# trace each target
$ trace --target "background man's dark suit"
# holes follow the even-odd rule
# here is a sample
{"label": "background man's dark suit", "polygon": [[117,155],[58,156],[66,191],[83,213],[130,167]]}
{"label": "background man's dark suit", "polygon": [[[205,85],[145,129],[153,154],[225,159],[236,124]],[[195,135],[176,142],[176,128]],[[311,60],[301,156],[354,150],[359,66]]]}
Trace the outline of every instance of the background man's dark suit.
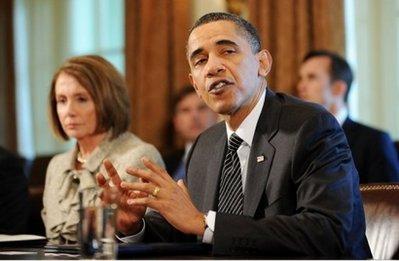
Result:
{"label": "background man's dark suit", "polygon": [[0,222],[0,234],[11,234],[26,233],[26,224],[28,216],[28,199],[27,180],[23,171],[23,161],[22,159],[0,147]]}
{"label": "background man's dark suit", "polygon": [[[238,255],[291,256],[367,258],[371,255],[365,235],[365,220],[358,185],[358,178],[344,134],[333,116],[320,107],[302,102],[282,94],[275,94],[268,89],[264,107],[258,122],[253,141],[249,160],[244,203],[244,216],[235,216],[217,213],[213,249],[214,254]],[[191,197],[197,208],[205,213],[209,210],[217,210],[218,185],[227,138],[225,124],[222,122],[207,130],[197,139],[189,156],[187,166],[187,183]],[[162,218],[153,214],[146,217],[146,239],[167,241],[182,240],[182,235],[171,233],[173,229],[162,224]]]}
{"label": "background man's dark suit", "polygon": [[182,149],[178,149],[180,150],[175,150],[166,154],[167,155],[163,156],[164,161],[167,172],[173,177],[175,176],[175,173],[179,167],[182,162],[184,154],[185,151]]}
{"label": "background man's dark suit", "polygon": [[352,152],[354,161],[360,177],[360,183],[387,182],[399,182],[399,163],[397,159],[397,154],[393,142],[387,133],[361,124],[353,121],[349,118],[347,118],[342,127],[345,133]]}

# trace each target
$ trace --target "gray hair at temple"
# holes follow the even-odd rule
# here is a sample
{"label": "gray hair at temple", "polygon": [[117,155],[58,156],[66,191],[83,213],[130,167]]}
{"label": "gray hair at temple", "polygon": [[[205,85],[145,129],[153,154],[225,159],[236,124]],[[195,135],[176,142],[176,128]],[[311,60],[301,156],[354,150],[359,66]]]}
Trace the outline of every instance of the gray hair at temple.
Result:
{"label": "gray hair at temple", "polygon": [[192,27],[189,31],[190,35],[194,29],[200,26],[211,22],[220,21],[230,21],[235,24],[251,46],[253,53],[258,53],[261,49],[261,42],[259,36],[255,27],[250,23],[241,17],[233,14],[220,12],[213,12],[204,15],[196,21]]}

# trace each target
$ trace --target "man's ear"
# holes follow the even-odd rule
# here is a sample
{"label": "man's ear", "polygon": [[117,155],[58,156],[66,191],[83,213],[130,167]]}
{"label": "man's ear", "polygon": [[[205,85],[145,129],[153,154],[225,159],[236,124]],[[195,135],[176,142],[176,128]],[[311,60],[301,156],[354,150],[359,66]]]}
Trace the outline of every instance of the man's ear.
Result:
{"label": "man's ear", "polygon": [[191,73],[189,73],[189,79],[191,84],[194,88],[198,96],[202,99],[202,98],[199,91],[197,86],[193,78]]}
{"label": "man's ear", "polygon": [[258,52],[257,56],[260,64],[258,74],[261,76],[266,77],[269,73],[271,69],[272,65],[272,58],[269,52],[265,49],[264,49],[259,52]]}
{"label": "man's ear", "polygon": [[347,84],[342,80],[337,80],[332,83],[332,94],[336,97],[340,97],[344,98],[347,91]]}

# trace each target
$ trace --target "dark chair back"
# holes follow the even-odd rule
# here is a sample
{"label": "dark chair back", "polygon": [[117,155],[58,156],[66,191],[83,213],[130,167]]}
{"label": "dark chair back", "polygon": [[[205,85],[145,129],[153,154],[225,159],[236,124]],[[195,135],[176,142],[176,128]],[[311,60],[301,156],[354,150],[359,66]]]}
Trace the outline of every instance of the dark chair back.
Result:
{"label": "dark chair back", "polygon": [[399,233],[399,183],[375,183],[373,184],[361,184],[360,188],[362,196],[366,219],[366,233],[374,259],[395,259],[399,258]]}
{"label": "dark chair back", "polygon": [[41,211],[43,207],[43,201],[42,201],[45,182],[45,176],[48,164],[51,159],[54,155],[47,155],[43,156],[38,156],[33,160],[31,162],[28,173],[29,173],[28,180],[29,180],[28,185],[29,194],[30,212],[28,222],[28,233],[30,234],[41,235],[45,236],[45,230],[43,222],[41,216]]}

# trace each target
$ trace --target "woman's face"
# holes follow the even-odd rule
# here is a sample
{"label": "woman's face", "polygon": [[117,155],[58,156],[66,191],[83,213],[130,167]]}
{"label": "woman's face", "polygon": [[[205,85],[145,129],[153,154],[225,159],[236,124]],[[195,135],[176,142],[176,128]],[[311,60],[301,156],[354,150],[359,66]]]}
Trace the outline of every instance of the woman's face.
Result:
{"label": "woman's face", "polygon": [[95,105],[91,96],[88,92],[74,77],[62,72],[57,78],[55,86],[55,93],[57,113],[63,129],[67,136],[78,140],[82,140],[95,134],[97,123]]}

